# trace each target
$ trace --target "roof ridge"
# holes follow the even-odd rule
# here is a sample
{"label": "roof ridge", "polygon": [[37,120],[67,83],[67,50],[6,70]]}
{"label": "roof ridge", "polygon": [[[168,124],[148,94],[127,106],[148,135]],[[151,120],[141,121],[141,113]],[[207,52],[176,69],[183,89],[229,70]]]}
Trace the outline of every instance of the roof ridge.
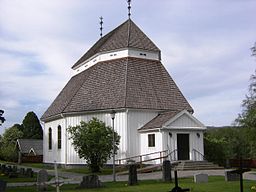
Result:
{"label": "roof ridge", "polygon": [[[159,126],[163,126],[164,123],[168,122],[168,120],[178,114],[182,111],[184,110],[166,110],[168,111],[164,111],[158,112],[158,114],[144,125],[140,128],[137,130],[151,129],[155,126],[150,125],[153,123],[159,119],[160,119],[160,122],[157,122],[157,124],[162,124]],[[169,119],[165,119],[164,116],[167,115]],[[172,115],[171,116],[170,118],[168,115]],[[161,128],[159,127],[154,127],[157,128]]]}
{"label": "roof ridge", "polygon": [[[85,61],[82,61],[83,59],[86,55],[88,53],[91,51],[93,52],[93,55],[92,56],[96,54],[97,53],[97,49],[103,45],[107,40],[113,36],[114,32],[121,28],[127,21],[124,22],[120,25],[106,34],[102,37],[98,39],[96,43],[80,58],[79,59],[72,67],[73,68],[77,66],[78,65],[79,65]],[[85,62],[87,60],[86,58]]]}
{"label": "roof ridge", "polygon": [[[156,90],[153,82],[152,83],[153,79],[151,77],[150,79],[150,83],[153,88],[154,86],[153,92],[157,100],[157,103],[161,103],[161,100],[159,98]],[[149,71],[150,72],[148,68],[146,69],[149,75]],[[161,65],[160,64],[160,66],[161,66]],[[162,71],[161,72],[162,74]]]}
{"label": "roof ridge", "polygon": [[126,62],[127,60],[126,64],[125,75],[125,96],[124,103],[125,101],[124,106],[125,107],[126,107],[127,99],[127,83],[128,73],[128,69],[129,57],[127,57]]}
{"label": "roof ridge", "polygon": [[128,34],[127,42],[127,46],[128,48],[130,43],[130,39],[131,25],[131,20],[129,17],[128,24],[128,32],[127,30]]}
{"label": "roof ridge", "polygon": [[178,87],[178,86],[169,73],[163,66],[162,69],[162,70],[166,71],[168,76],[169,82],[171,79],[172,82],[175,86],[176,87],[178,88],[177,90],[181,96],[181,98],[182,96],[184,100],[187,101],[188,106],[189,104],[190,109],[186,109],[185,106],[183,110],[188,110],[186,111],[192,112],[193,115],[194,111],[192,107],[188,101],[187,100],[183,93],[181,91]]}
{"label": "roof ridge", "polygon": [[96,55],[97,53],[101,53],[107,51],[112,51],[117,50],[121,48],[126,48],[131,47],[146,50],[157,52],[160,52],[160,50],[155,44],[131,19],[129,19],[111,31],[101,38],[83,55],[80,58],[72,67],[73,69],[79,66],[84,62]]}
{"label": "roof ridge", "polygon": [[[75,93],[73,94],[72,98],[68,101],[66,105],[63,109],[61,113],[65,111],[65,110],[71,102],[75,97],[78,92],[85,83],[86,81],[85,80],[88,75],[86,76],[84,74],[83,77],[83,84],[82,82],[79,88],[78,87]],[[91,69],[93,68],[93,66],[90,68],[88,69]],[[81,74],[83,74],[82,72]]]}

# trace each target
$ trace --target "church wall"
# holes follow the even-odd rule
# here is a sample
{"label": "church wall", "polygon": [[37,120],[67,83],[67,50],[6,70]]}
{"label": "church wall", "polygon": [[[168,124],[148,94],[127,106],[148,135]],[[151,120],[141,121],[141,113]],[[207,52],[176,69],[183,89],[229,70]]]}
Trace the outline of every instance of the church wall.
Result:
{"label": "church wall", "polygon": [[[189,134],[189,154],[190,160],[200,161],[203,160],[202,154],[203,155],[204,155],[203,140],[203,131],[201,130],[183,130],[181,129],[177,130],[171,129],[167,130],[167,129],[163,131],[163,150],[169,150],[169,153],[171,153],[171,160],[177,160],[177,134]],[[202,155],[198,154],[201,153]]]}
{"label": "church wall", "polygon": [[[118,153],[117,158],[124,158],[124,154],[126,150],[126,136],[125,134],[126,130],[126,126],[125,121],[126,123],[126,117],[125,112],[117,112],[115,116],[114,124],[115,129],[121,137],[119,148],[119,152]],[[107,126],[112,126],[112,120],[109,113],[91,113],[93,114],[80,115],[82,116],[69,117],[67,118],[67,122],[68,126],[73,126],[77,125],[82,121],[88,121],[94,117],[95,117],[105,122]],[[78,155],[74,150],[73,148],[70,140],[68,140],[67,145],[67,153],[68,155],[67,160],[67,164],[81,164],[85,163],[84,160],[80,159]],[[110,162],[112,162],[111,159]]]}
{"label": "church wall", "polygon": [[[64,156],[65,142],[64,140],[65,136],[65,121],[64,119],[61,119],[53,121],[47,123],[46,122],[44,126],[43,145],[43,162],[46,163],[53,163],[55,160],[57,163],[61,163],[64,162],[65,154]],[[61,149],[58,149],[57,142],[58,126],[61,126],[61,139],[62,137],[61,144]],[[52,130],[52,149],[49,149],[49,142],[48,138],[49,128],[53,129]]]}
{"label": "church wall", "polygon": [[[145,161],[150,159],[159,158],[164,155],[167,155],[163,153],[160,152],[163,151],[163,147],[162,142],[163,142],[162,133],[158,131],[155,132],[143,133],[140,134],[141,142],[140,151],[141,149],[141,155],[143,155],[142,160],[143,160],[145,164],[158,164],[162,162],[163,161],[159,159],[150,161]],[[150,134],[154,134],[155,136],[155,146],[151,147],[149,146],[148,141],[148,135]]]}
{"label": "church wall", "polygon": [[139,110],[141,111],[135,110],[129,110],[127,116],[128,114],[127,123],[127,144],[128,148],[127,153],[127,157],[130,157],[142,154],[145,152],[143,151],[141,151],[140,134],[139,132],[138,134],[138,129],[140,128],[155,117],[159,113],[156,111],[147,111]]}
{"label": "church wall", "polygon": [[200,161],[204,160],[202,155],[204,155],[204,151],[203,138],[203,131],[195,131],[191,134],[191,138],[192,142],[191,142],[193,149],[195,149],[198,151],[196,152],[197,151],[192,151],[191,157],[193,160]]}
{"label": "church wall", "polygon": [[[94,113],[82,115],[66,117],[62,119],[53,121],[45,124],[45,127],[55,127],[57,131],[57,127],[60,123],[63,128],[62,134],[63,132],[62,139],[63,137],[62,146],[63,146],[61,150],[57,150],[57,132],[53,130],[53,149],[50,151],[46,149],[45,152],[45,158],[44,163],[52,163],[56,159],[58,163],[65,164],[84,164],[85,162],[84,160],[79,158],[78,154],[75,151],[69,139],[69,134],[66,135],[66,127],[79,125],[81,121],[88,121],[94,117],[95,117],[105,122],[107,126],[112,126],[112,120],[109,113],[103,112],[101,113]],[[118,153],[117,158],[125,158],[127,148],[126,131],[126,114],[124,111],[116,113],[115,120],[115,129],[121,137],[119,148],[120,149]],[[48,132],[47,129],[44,133],[44,142],[48,147]],[[67,144],[67,149],[66,147]],[[111,162],[113,161],[108,161]]]}

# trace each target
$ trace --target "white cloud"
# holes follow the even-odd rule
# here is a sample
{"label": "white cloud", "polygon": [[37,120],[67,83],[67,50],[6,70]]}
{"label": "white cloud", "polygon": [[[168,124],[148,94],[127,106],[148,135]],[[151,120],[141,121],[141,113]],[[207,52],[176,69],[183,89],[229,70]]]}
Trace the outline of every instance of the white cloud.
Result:
{"label": "white cloud", "polygon": [[243,98],[240,93],[241,90],[227,90],[215,94],[203,97],[199,97],[191,100],[191,103],[193,107],[198,109],[195,112],[195,116],[203,122],[204,124],[209,125],[216,126],[231,125],[237,117],[241,109],[241,102]]}

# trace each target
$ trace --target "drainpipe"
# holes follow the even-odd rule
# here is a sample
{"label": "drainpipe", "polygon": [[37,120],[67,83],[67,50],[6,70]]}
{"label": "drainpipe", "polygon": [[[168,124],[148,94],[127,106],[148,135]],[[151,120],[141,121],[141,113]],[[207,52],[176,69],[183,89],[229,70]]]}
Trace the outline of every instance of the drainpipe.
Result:
{"label": "drainpipe", "polygon": [[45,132],[45,122],[44,122],[40,120],[40,122],[43,126],[42,125],[43,129],[43,157],[42,161],[44,162],[42,162],[44,165],[45,156],[45,152],[46,151],[45,147],[46,149],[45,144],[45,139],[44,141],[45,135],[44,136]]}
{"label": "drainpipe", "polygon": [[67,165],[67,120],[63,114],[61,112],[61,116],[64,120],[65,135],[65,168]]}

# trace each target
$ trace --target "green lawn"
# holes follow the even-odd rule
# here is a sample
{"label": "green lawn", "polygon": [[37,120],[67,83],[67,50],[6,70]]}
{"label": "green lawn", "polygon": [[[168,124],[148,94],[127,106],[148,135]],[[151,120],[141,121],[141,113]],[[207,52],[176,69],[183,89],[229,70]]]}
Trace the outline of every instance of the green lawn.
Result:
{"label": "green lawn", "polygon": [[9,183],[13,183],[24,182],[35,182],[37,177],[37,175],[35,172],[33,178],[30,178],[19,175],[18,178],[10,178],[2,173],[0,173],[0,180],[3,180]]}
{"label": "green lawn", "polygon": [[[41,163],[23,163],[19,165],[19,164],[12,162],[0,161],[0,163],[8,165],[26,166],[29,167],[43,169],[51,170],[55,168],[54,167],[50,165],[48,165]],[[85,174],[91,174],[91,172],[88,167],[84,166],[85,167],[69,168],[58,168],[58,171],[69,172]],[[113,170],[114,169],[107,167],[105,167],[100,170],[102,171],[96,174],[100,175],[107,175],[112,174]],[[116,167],[116,172],[124,171],[128,170],[124,167]]]}
{"label": "green lawn", "polygon": [[[41,163],[22,163],[21,166],[25,166],[30,167],[42,169],[53,169],[53,166],[48,165]],[[18,163],[17,166],[19,166]]]}
{"label": "green lawn", "polygon": [[[91,172],[88,167],[82,167],[78,168],[64,168],[58,169],[59,171],[68,172],[78,173],[85,174],[91,174]],[[109,175],[113,173],[113,169],[111,168],[105,167],[101,169],[101,172],[95,174],[100,175]],[[126,170],[125,168],[117,167],[116,170],[116,172],[124,171]]]}
{"label": "green lawn", "polygon": [[[174,183],[164,183],[160,181],[139,181],[139,184],[135,186],[127,186],[126,182],[115,182],[117,183],[110,182],[104,183],[104,187],[99,189],[76,189],[77,185],[65,185],[61,187],[61,191],[70,192],[93,192],[97,191],[104,192],[157,192],[168,192],[174,187]],[[239,186],[239,182],[225,182],[223,177],[218,176],[216,177],[209,177],[209,182],[202,184],[197,184],[193,183],[193,178],[180,179],[179,183],[182,188],[189,188],[191,192],[219,192],[223,191],[228,192],[239,192],[240,190]],[[8,188],[7,192],[17,192],[15,191],[24,192],[31,192],[36,191],[36,187],[9,188]],[[250,192],[251,186],[256,185],[256,181],[244,181],[244,192]],[[55,189],[50,186],[49,191],[55,191]]]}

